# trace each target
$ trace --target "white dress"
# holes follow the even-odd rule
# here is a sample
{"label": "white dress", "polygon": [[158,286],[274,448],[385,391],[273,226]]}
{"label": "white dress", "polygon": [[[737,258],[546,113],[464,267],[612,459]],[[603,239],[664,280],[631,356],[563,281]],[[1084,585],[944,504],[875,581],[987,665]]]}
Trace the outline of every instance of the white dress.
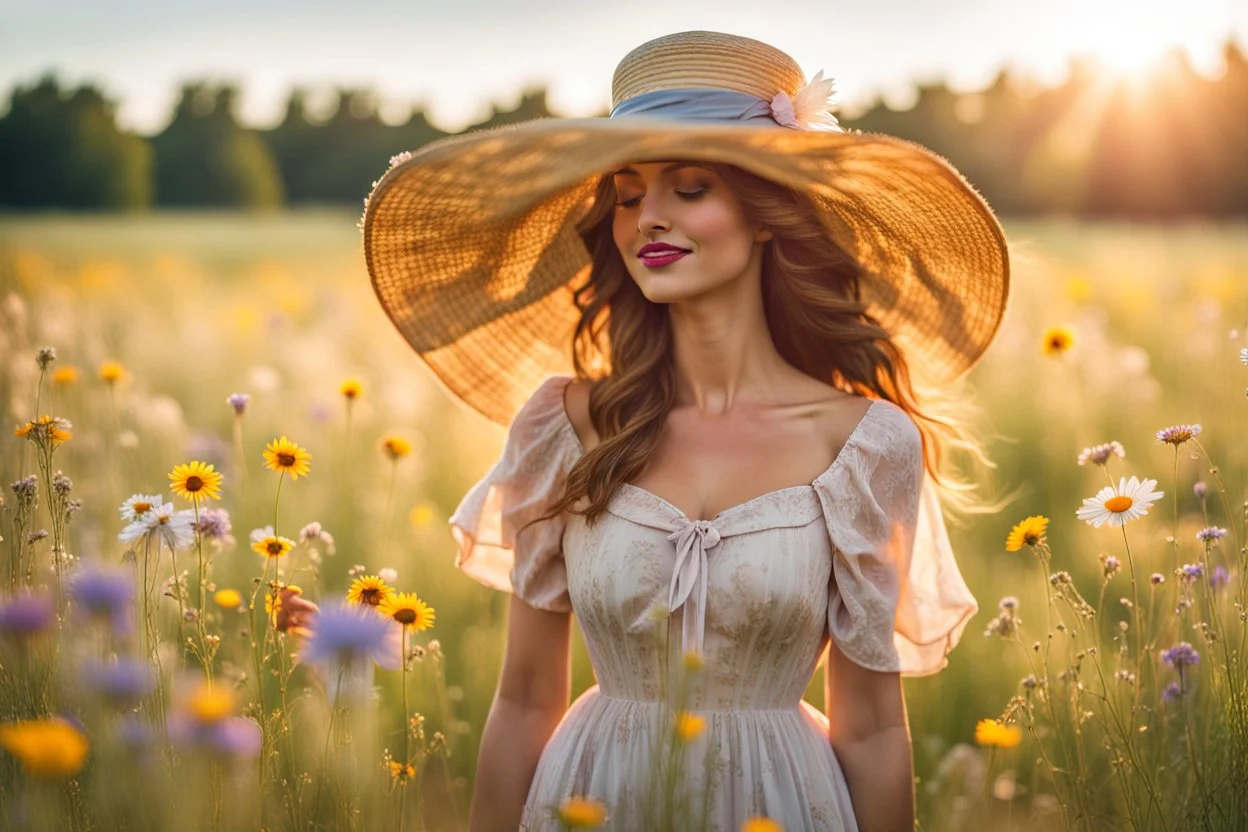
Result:
{"label": "white dress", "polygon": [[[552,811],[568,796],[592,797],[608,806],[610,830],[643,829],[656,802],[652,779],[671,729],[672,673],[687,650],[706,657],[684,707],[706,720],[704,732],[688,745],[682,768],[707,829],[735,832],[748,817],[769,816],[788,830],[856,830],[847,783],[828,739],[826,717],[802,699],[829,636],[849,659],[866,668],[921,676],[939,671],[978,607],[956,566],[934,489],[923,471],[919,430],[899,406],[875,399],[831,466],[810,484],[775,490],[729,508],[708,521],[692,520],[667,501],[636,485],[623,484],[596,525],[568,512],[518,531],[561,495],[567,472],[584,450],[564,408],[563,394],[571,376],[549,377],[512,420],[502,457],[464,498],[450,519],[461,570],[488,585],[513,592],[534,608],[574,613],[584,635],[598,683],[575,700],[542,753],[525,806],[521,829],[553,831]],[[656,622],[655,607],[671,611],[666,625]]]}

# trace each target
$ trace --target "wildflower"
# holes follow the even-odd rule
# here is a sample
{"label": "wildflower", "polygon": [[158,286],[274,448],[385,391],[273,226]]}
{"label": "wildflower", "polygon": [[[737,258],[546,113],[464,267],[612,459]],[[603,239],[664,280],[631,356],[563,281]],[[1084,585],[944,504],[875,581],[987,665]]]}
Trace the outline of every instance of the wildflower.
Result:
{"label": "wildflower", "polygon": [[260,555],[271,558],[284,556],[294,547],[294,541],[275,534],[272,526],[268,526],[251,531],[250,539],[252,544],[251,548]]}
{"label": "wildflower", "polygon": [[45,371],[51,364],[55,362],[57,356],[55,348],[51,347],[44,347],[37,350],[36,360],[40,370]]}
{"label": "wildflower", "polygon": [[1117,440],[1097,445],[1083,449],[1077,459],[1078,465],[1083,466],[1090,462],[1098,465],[1105,466],[1111,456],[1125,458],[1125,449]]}
{"label": "wildflower", "polygon": [[1164,492],[1152,491],[1157,481],[1149,478],[1141,481],[1133,475],[1129,481],[1121,477],[1117,488],[1110,486],[1103,487],[1095,497],[1083,499],[1083,507],[1077,510],[1076,517],[1098,528],[1108,521],[1111,526],[1123,526],[1129,521],[1145,515],[1154,502],[1164,496]]}
{"label": "wildflower", "polygon": [[984,719],[977,722],[975,730],[975,739],[978,745],[1005,748],[1015,748],[1021,741],[1021,731],[1015,726],[1007,726],[995,719]]}
{"label": "wildflower", "polygon": [[1069,350],[1073,344],[1075,336],[1073,329],[1066,327],[1054,327],[1044,332],[1042,348],[1045,355],[1056,356],[1063,354]]}
{"label": "wildflower", "polygon": [[395,593],[384,601],[378,609],[383,615],[396,621],[405,627],[411,627],[418,631],[426,630],[433,626],[436,617],[434,609],[421,600],[415,593]]}
{"label": "wildflower", "polygon": [[132,659],[123,658],[112,662],[87,661],[79,669],[77,676],[86,686],[104,698],[122,706],[132,704],[148,694],[155,686],[155,680],[150,664]]}
{"label": "wildflower", "polygon": [[1008,596],[1001,599],[999,603],[999,614],[989,622],[984,632],[984,637],[990,637],[996,635],[1006,638],[1013,636],[1022,620],[1015,615],[1019,600],[1012,596]]}
{"label": "wildflower", "polygon": [[409,521],[413,527],[423,527],[428,525],[432,522],[436,515],[436,509],[431,503],[423,502],[413,507],[409,513]]}
{"label": "wildflower", "polygon": [[1227,529],[1212,526],[1200,529],[1196,535],[1197,539],[1207,542],[1224,538],[1227,533]]}
{"label": "wildflower", "polygon": [[1046,517],[1037,515],[1028,517],[1013,527],[1007,538],[1006,545],[1006,550],[1012,552],[1020,550],[1023,545],[1035,546],[1044,541],[1047,527],[1050,520]]}
{"label": "wildflower", "polygon": [[411,443],[404,439],[396,436],[388,436],[382,440],[381,445],[382,450],[387,454],[392,461],[396,461],[408,455],[412,449]]}
{"label": "wildflower", "polygon": [[414,778],[416,774],[415,768],[409,763],[402,763],[396,760],[389,760],[388,767],[392,781],[397,782],[406,782]]}
{"label": "wildflower", "polygon": [[695,739],[705,731],[706,725],[705,717],[683,711],[676,716],[675,731],[677,738],[686,743]]}
{"label": "wildflower", "polygon": [[1202,499],[1206,496],[1208,488],[1207,484],[1203,481],[1196,481],[1193,486],[1193,493],[1197,498]]}
{"label": "wildflower", "polygon": [[293,481],[308,474],[311,457],[310,453],[285,437],[270,441],[263,453],[266,468],[281,473],[288,473]]}
{"label": "wildflower", "polygon": [[29,420],[23,425],[15,430],[15,435],[24,438],[38,445],[49,443],[55,448],[72,438],[72,425],[67,419],[45,415],[35,420]]}
{"label": "wildflower", "polygon": [[332,534],[324,529],[320,523],[315,521],[306,525],[300,532],[300,538],[301,542],[311,543],[318,541],[323,542],[326,546],[327,552],[331,555],[335,554],[335,540]]}
{"label": "wildflower", "polygon": [[1159,442],[1175,445],[1176,448],[1200,434],[1202,427],[1198,424],[1182,424],[1165,428],[1156,432],[1156,436]]}
{"label": "wildflower", "polygon": [[251,398],[249,394],[243,393],[234,393],[227,397],[227,402],[238,416],[243,416]]}
{"label": "wildflower", "polygon": [[214,684],[203,678],[193,682],[181,682],[175,687],[174,708],[168,720],[168,735],[175,743],[203,751],[214,756],[239,759],[257,757],[261,744],[261,730],[255,722],[235,715],[236,699],[231,689],[220,683]]}
{"label": "wildflower", "polygon": [[392,584],[396,582],[398,577],[397,570],[387,567],[378,571],[378,576],[381,580]]}
{"label": "wildflower", "polygon": [[1125,682],[1132,685],[1136,682],[1136,675],[1129,670],[1123,669],[1115,671],[1114,676],[1116,680]]}
{"label": "wildflower", "polygon": [[1039,682],[1037,678],[1034,674],[1029,674],[1028,676],[1021,680],[1020,685],[1027,690],[1031,690],[1038,686]]}
{"label": "wildflower", "polygon": [[171,549],[185,549],[194,542],[194,512],[190,510],[175,511],[172,502],[147,509],[138,519],[124,527],[118,536],[119,542],[132,543],[147,537]]}
{"label": "wildflower", "polygon": [[232,526],[228,512],[223,509],[206,509],[200,513],[198,522],[193,523],[192,528],[203,539],[229,545],[234,541],[231,535]]}
{"label": "wildflower", "polygon": [[100,379],[109,384],[114,384],[124,376],[125,372],[123,365],[115,361],[105,361],[100,366],[98,371]]}
{"label": "wildflower", "polygon": [[608,818],[606,806],[599,801],[592,798],[580,796],[573,796],[564,800],[557,809],[558,819],[570,829],[593,829],[601,827]]}
{"label": "wildflower", "polygon": [[37,497],[38,491],[37,479],[33,474],[22,479],[13,482],[10,486],[17,500],[19,510],[28,509],[32,507]]}
{"label": "wildflower", "polygon": [[1201,564],[1184,564],[1178,572],[1186,581],[1193,582],[1203,575],[1203,568]]}
{"label": "wildflower", "polygon": [[1185,667],[1199,664],[1200,658],[1199,653],[1187,642],[1180,643],[1162,652],[1162,658],[1167,664],[1180,670]]}
{"label": "wildflower", "polygon": [[1226,567],[1219,565],[1214,568],[1209,580],[1211,589],[1217,589],[1229,583],[1230,577],[1229,572]]}
{"label": "wildflower", "polygon": [[783,826],[778,822],[772,819],[764,817],[750,817],[741,826],[740,832],[784,832]]}
{"label": "wildflower", "polygon": [[1182,697],[1184,692],[1178,682],[1170,682],[1163,691],[1162,697],[1164,702],[1170,703]]}
{"label": "wildflower", "polygon": [[150,510],[161,505],[163,501],[162,495],[154,495],[134,494],[123,502],[119,509],[122,520],[127,523],[133,522]]}
{"label": "wildflower", "polygon": [[391,658],[392,646],[387,643],[391,626],[387,620],[357,606],[343,605],[322,610],[317,618],[315,629],[304,643],[301,652],[301,660],[312,664],[345,665],[370,660],[394,669]]}
{"label": "wildflower", "polygon": [[340,385],[340,392],[349,402],[359,397],[362,393],[362,386],[361,382],[355,379],[348,379]]}
{"label": "wildflower", "polygon": [[1103,568],[1103,575],[1106,580],[1112,579],[1117,574],[1121,567],[1119,559],[1111,555],[1101,555],[1101,560]]}
{"label": "wildflower", "polygon": [[51,599],[43,595],[23,593],[15,596],[0,604],[0,636],[7,633],[18,636],[27,637],[52,630],[56,622],[56,609]]}
{"label": "wildflower", "polygon": [[224,588],[216,591],[213,595],[213,599],[216,604],[224,609],[235,609],[242,605],[242,595],[236,590],[232,588]]}
{"label": "wildflower", "polygon": [[1005,596],[999,602],[999,610],[1004,611],[1013,611],[1017,609],[1018,605],[1018,599],[1013,596]]}
{"label": "wildflower", "polygon": [[347,593],[346,601],[351,604],[362,605],[377,607],[390,598],[395,592],[394,588],[389,586],[379,576],[364,576],[354,580]]}
{"label": "wildflower", "polygon": [[1164,575],[1160,573],[1151,573],[1150,579],[1150,583],[1154,586],[1158,586],[1164,583],[1165,579]]}
{"label": "wildflower", "polygon": [[176,495],[195,502],[202,498],[220,499],[220,489],[222,482],[222,475],[215,471],[213,464],[193,461],[188,464],[177,465],[169,475],[172,489]]}
{"label": "wildflower", "polygon": [[77,774],[83,766],[89,746],[86,736],[75,726],[66,720],[58,718],[22,721],[0,724],[0,745],[16,758],[28,776],[46,779],[62,778]]}
{"label": "wildflower", "polygon": [[135,588],[132,576],[121,570],[108,570],[85,565],[78,568],[72,575],[69,582],[69,594],[76,606],[89,616],[107,619],[114,630],[119,634],[128,633],[131,625],[130,612],[133,606]]}
{"label": "wildflower", "polygon": [[72,366],[64,366],[57,369],[52,375],[52,379],[56,384],[67,385],[77,382],[79,378],[79,372],[77,368]]}

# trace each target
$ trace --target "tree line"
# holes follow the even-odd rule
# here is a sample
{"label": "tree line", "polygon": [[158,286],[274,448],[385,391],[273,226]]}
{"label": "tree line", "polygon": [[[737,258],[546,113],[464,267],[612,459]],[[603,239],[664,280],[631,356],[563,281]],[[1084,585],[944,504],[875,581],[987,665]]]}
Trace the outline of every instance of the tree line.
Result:
{"label": "tree line", "polygon": [[[914,106],[896,111],[880,100],[856,118],[840,118],[844,127],[891,134],[929,147],[959,168],[1000,214],[1055,214],[1156,218],[1248,216],[1248,57],[1230,40],[1223,47],[1224,71],[1214,80],[1200,76],[1180,50],[1171,52],[1144,77],[1128,80],[1107,75],[1090,61],[1074,61],[1064,84],[1039,89],[1003,70],[984,90],[959,93],[942,83],[919,85]],[[150,137],[129,133],[116,124],[116,103],[91,83],[67,90],[53,75],[11,89],[8,109],[0,119],[0,209],[142,210],[154,207],[268,208],[334,204],[359,205],[392,156],[447,135],[414,106],[400,124],[381,119],[378,98],[370,89],[338,88],[328,115],[310,115],[307,90],[292,90],[281,123],[268,130],[241,125],[236,114],[239,89],[235,84],[185,83],[166,127]],[[511,109],[498,109],[468,131],[550,116],[545,90],[530,90]]]}

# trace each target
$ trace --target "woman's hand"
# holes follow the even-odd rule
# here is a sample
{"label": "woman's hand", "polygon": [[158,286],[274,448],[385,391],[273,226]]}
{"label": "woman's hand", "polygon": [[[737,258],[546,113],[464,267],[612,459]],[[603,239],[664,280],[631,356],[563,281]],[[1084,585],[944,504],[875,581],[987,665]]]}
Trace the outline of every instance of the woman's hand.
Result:
{"label": "woman's hand", "polygon": [[276,613],[274,617],[274,628],[281,632],[289,632],[295,635],[306,636],[314,632],[316,619],[319,612],[318,605],[302,597],[302,590],[297,586],[285,586],[279,590]]}

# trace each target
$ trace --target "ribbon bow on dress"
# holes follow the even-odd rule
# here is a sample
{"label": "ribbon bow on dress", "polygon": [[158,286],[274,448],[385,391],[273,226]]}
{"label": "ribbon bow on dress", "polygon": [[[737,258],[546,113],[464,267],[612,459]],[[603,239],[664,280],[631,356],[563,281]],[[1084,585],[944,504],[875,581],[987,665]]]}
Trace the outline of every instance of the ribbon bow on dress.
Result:
{"label": "ribbon bow on dress", "polygon": [[682,649],[684,653],[695,652],[700,655],[703,651],[708,580],[707,550],[717,545],[721,539],[720,533],[711,521],[682,518],[678,523],[678,529],[666,537],[676,546],[676,559],[669,594],[669,612],[674,612],[683,605]]}

